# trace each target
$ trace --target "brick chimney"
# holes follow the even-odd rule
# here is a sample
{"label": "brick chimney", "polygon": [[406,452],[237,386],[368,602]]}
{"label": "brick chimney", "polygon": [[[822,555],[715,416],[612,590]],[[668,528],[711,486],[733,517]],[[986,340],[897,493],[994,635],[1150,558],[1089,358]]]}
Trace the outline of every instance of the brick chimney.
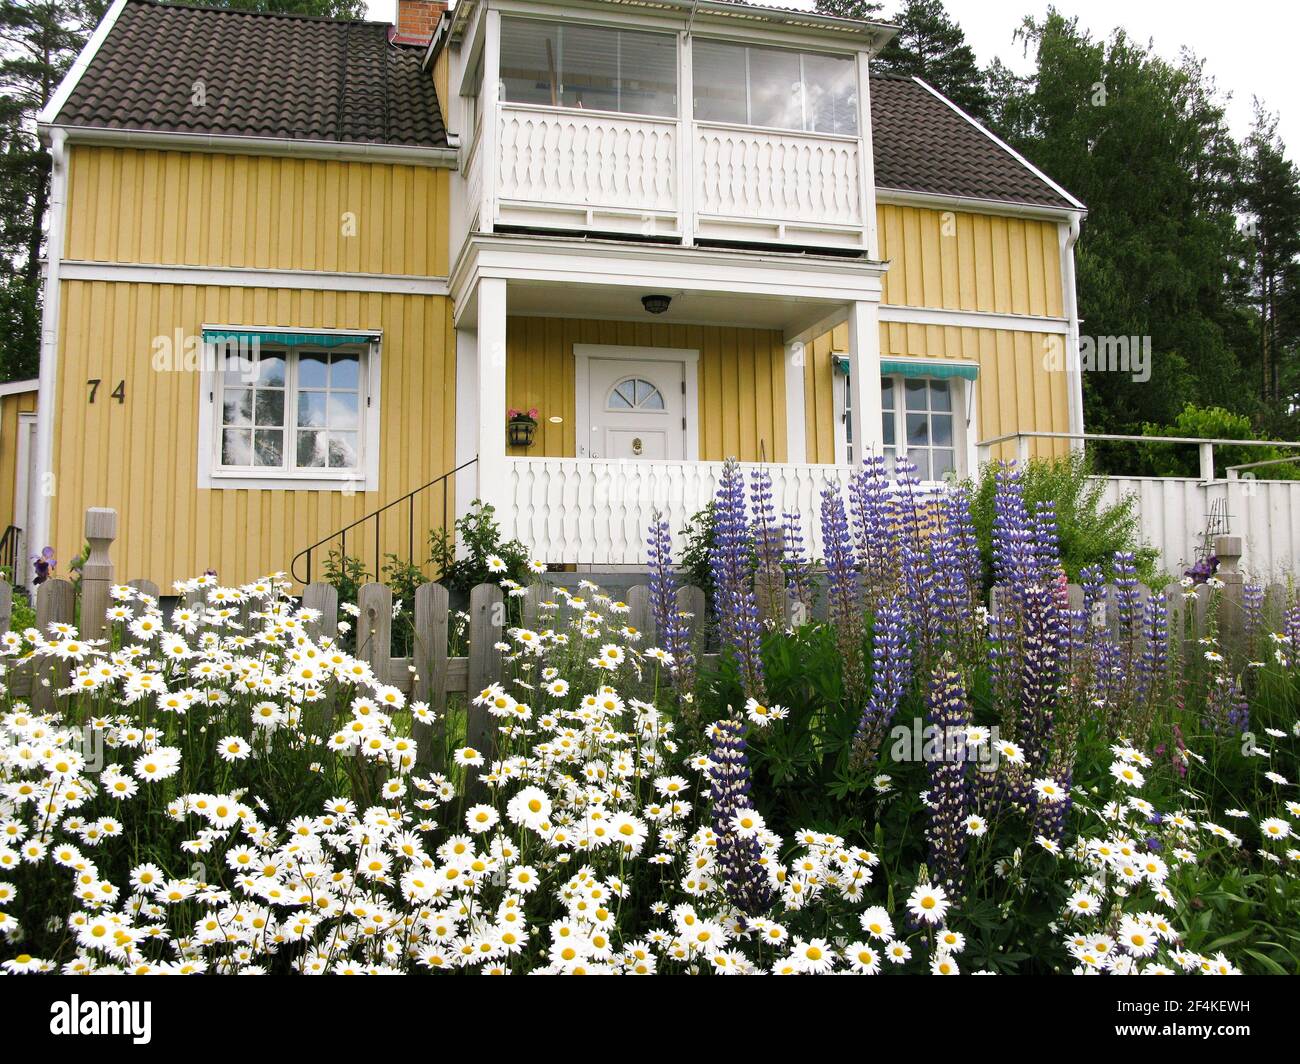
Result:
{"label": "brick chimney", "polygon": [[448,5],[444,0],[397,0],[396,27],[389,37],[394,43],[410,45],[428,45],[439,22]]}

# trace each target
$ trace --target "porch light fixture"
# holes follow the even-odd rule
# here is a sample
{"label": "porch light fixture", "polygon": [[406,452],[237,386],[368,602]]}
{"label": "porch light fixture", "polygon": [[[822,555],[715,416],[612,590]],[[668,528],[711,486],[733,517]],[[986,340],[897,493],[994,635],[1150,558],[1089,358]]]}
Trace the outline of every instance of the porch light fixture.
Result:
{"label": "porch light fixture", "polygon": [[655,314],[661,314],[667,311],[671,302],[671,296],[660,294],[644,295],[641,300],[643,306],[648,313]]}

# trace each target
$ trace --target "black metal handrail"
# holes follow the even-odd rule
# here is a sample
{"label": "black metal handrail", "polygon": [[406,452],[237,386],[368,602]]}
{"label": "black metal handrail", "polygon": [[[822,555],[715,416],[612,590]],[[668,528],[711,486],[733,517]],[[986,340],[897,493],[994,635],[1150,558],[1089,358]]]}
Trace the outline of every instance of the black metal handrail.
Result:
{"label": "black metal handrail", "polygon": [[9,567],[10,581],[15,584],[20,583],[18,569],[18,547],[22,529],[13,525],[9,525],[0,538],[0,568]]}
{"label": "black metal handrail", "polygon": [[[381,515],[403,503],[407,503],[408,511],[407,534],[408,543],[407,564],[414,564],[414,519],[415,497],[429,489],[442,484],[443,529],[448,529],[448,508],[447,483],[451,477],[477,462],[477,456],[468,461],[349,524],[296,554],[289,565],[292,577],[304,584],[311,584],[313,575],[313,554],[320,548],[338,539],[340,553],[345,560],[347,555],[346,545],[347,533],[368,522],[374,521],[374,578],[379,580],[381,555],[380,524]],[[306,579],[298,574],[298,562],[306,558]]]}

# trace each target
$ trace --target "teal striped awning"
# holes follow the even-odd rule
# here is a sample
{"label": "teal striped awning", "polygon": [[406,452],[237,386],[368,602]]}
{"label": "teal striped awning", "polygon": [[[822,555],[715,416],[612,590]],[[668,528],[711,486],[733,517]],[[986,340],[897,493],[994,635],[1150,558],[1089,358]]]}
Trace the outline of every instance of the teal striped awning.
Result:
{"label": "teal striped awning", "polygon": [[[881,376],[899,376],[919,378],[942,379],[959,378],[972,381],[978,379],[978,366],[941,360],[925,361],[882,359],[881,364]],[[835,371],[847,375],[850,369],[850,360],[848,355],[833,355]]]}
{"label": "teal striped awning", "polygon": [[379,335],[375,333],[324,333],[257,330],[230,330],[204,329],[203,342],[214,343],[233,342],[241,344],[255,343],[282,346],[310,346],[328,348],[379,341]]}

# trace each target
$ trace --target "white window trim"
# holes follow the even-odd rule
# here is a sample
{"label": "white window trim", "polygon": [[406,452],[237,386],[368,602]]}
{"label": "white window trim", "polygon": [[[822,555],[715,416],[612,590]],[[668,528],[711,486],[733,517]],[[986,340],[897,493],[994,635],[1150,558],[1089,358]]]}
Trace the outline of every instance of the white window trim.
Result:
{"label": "white window trim", "polygon": [[[945,378],[953,385],[954,445],[957,479],[963,479],[976,474],[978,470],[977,442],[979,438],[978,425],[978,381],[971,381],[961,377]],[[836,463],[842,465],[848,464],[848,450],[845,409],[844,375],[834,369],[835,357],[847,357],[845,352],[832,352],[834,430]],[[901,375],[889,375],[897,387],[908,378]],[[923,481],[927,485],[940,485],[943,481]]]}
{"label": "white window trim", "polygon": [[589,362],[591,358],[636,361],[662,361],[683,363],[685,387],[684,415],[686,422],[684,433],[684,461],[699,462],[699,400],[698,373],[699,353],[697,349],[580,344],[575,344],[575,436],[579,457],[588,457],[583,444],[584,434],[589,435],[592,426],[590,404]]}
{"label": "white window trim", "polygon": [[[221,399],[215,345],[205,341],[202,346],[198,439],[197,486],[201,489],[230,490],[327,491],[349,493],[379,491],[380,398],[382,331],[274,326],[223,325],[205,324],[201,330],[290,332],[323,335],[354,335],[361,332],[381,338],[367,344],[360,373],[359,414],[361,423],[358,432],[362,463],[358,469],[349,471],[296,469],[251,471],[225,469],[220,465],[221,423],[217,413]],[[287,438],[285,444],[287,454],[293,440]],[[286,411],[291,395],[286,388]]]}

